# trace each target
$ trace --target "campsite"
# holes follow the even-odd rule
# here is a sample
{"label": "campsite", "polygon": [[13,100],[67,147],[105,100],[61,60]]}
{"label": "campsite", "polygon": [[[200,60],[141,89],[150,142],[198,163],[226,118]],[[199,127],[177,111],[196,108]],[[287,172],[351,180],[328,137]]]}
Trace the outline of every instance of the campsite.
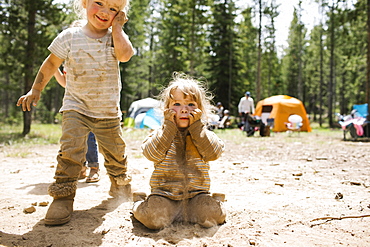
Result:
{"label": "campsite", "polygon": [[[6,1],[1,1],[0,92],[1,105],[0,112],[0,246],[48,247],[91,246],[177,246],[196,247],[295,246],[370,246],[370,156],[369,151],[370,123],[351,112],[353,106],[370,102],[370,1],[361,0],[345,1],[284,0],[187,1],[183,0],[129,1],[42,0]],[[159,104],[156,98],[178,73],[198,79],[213,96],[213,104],[222,103],[230,115],[216,117],[209,130],[215,132],[225,143],[226,149],[220,158],[210,162],[211,192],[225,194],[226,224],[208,228],[187,224],[174,224],[158,231],[150,231],[132,217],[132,198],[113,199],[108,193],[111,183],[103,164],[105,159],[99,154],[101,180],[92,184],[79,180],[71,221],[58,227],[45,226],[45,215],[53,199],[48,194],[48,187],[54,180],[56,167],[73,175],[61,179],[74,180],[83,162],[85,132],[102,130],[101,139],[111,134],[116,135],[100,143],[106,155],[108,166],[110,156],[120,156],[125,147],[128,157],[128,171],[132,176],[132,190],[150,193],[149,182],[154,165],[143,157],[141,143],[151,131],[161,126],[162,116],[156,110]],[[243,132],[238,123],[238,102],[248,91],[255,101],[257,110],[252,128],[245,122]],[[70,148],[60,148],[61,127],[63,123],[65,141],[71,143]],[[112,145],[118,140],[120,123],[126,144]],[[57,199],[71,206],[73,194]],[[92,124],[84,124],[75,117],[67,117],[80,114]],[[56,163],[59,149],[59,160],[71,158],[72,162]],[[114,131],[106,123],[115,121]],[[118,118],[124,112],[125,118],[121,123]],[[104,149],[105,143],[113,148]],[[187,116],[178,118],[188,121]]]}
{"label": "campsite", "polygon": [[302,117],[302,126],[301,131],[311,131],[311,129],[305,108],[302,102],[295,98],[285,95],[275,95],[277,96],[272,96],[258,102],[255,111],[255,115],[260,116],[262,119],[265,114],[266,118],[270,118],[274,119],[273,130],[276,132],[286,131],[287,129],[286,124],[290,115],[296,114]]}
{"label": "campsite", "polygon": [[[75,203],[75,211],[70,222],[65,225],[57,227],[46,227],[42,221],[51,199],[47,194],[47,186],[52,182],[55,169],[58,144],[50,144],[26,145],[13,140],[13,144],[0,147],[1,172],[0,181],[0,216],[2,220],[0,228],[0,246],[177,246],[207,246],[211,247],[231,246],[235,247],[244,246],[370,246],[370,234],[370,189],[369,142],[355,141],[343,141],[342,129],[321,129],[312,125],[312,131],[288,134],[287,132],[272,132],[270,137],[261,137],[257,135],[248,138],[238,129],[214,130],[225,141],[226,150],[220,159],[211,163],[211,191],[226,193],[225,207],[227,211],[227,222],[223,225],[206,229],[193,225],[174,225],[160,231],[149,231],[131,217],[132,201],[116,201],[107,194],[111,182],[102,167],[102,179],[96,184],[79,183]],[[132,189],[149,192],[149,180],[153,165],[143,157],[140,150],[141,141],[151,131],[147,129],[124,128],[124,132],[129,160],[129,169],[133,177]],[[46,131],[45,127],[35,130],[34,136],[43,137]],[[56,136],[61,132],[57,127],[54,131]],[[35,209],[33,213],[25,213],[26,209],[30,210]]]}

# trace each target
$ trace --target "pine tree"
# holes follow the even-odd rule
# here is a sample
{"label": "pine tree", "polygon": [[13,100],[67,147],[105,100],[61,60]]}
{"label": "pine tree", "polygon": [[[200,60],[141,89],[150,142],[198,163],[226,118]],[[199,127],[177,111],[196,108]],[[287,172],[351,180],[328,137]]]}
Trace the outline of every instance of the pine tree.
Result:
{"label": "pine tree", "polygon": [[150,17],[152,4],[150,0],[139,0],[135,1],[131,1],[130,4],[131,5],[128,14],[129,21],[124,26],[124,30],[127,34],[136,51],[134,56],[126,63],[120,63],[121,73],[122,90],[121,93],[121,110],[127,110],[131,103],[135,100],[151,96],[151,85],[149,84],[150,68],[150,50],[148,50],[148,40],[150,40],[151,31],[150,26],[153,21]]}
{"label": "pine tree", "polygon": [[[43,60],[48,55],[47,47],[56,34],[56,30],[63,22],[65,15],[61,6],[53,5],[52,0],[35,1],[27,0],[6,0],[1,4],[3,13],[2,20],[2,32],[4,41],[3,45],[8,49],[3,51],[2,57],[8,61],[5,65],[4,70],[10,79],[9,84],[18,83],[24,80],[24,87],[18,91],[12,97],[19,97],[22,93],[26,93],[30,90],[36,73]],[[31,125],[31,112],[24,112],[23,135],[27,135],[30,131]]]}
{"label": "pine tree", "polygon": [[209,39],[210,45],[209,51],[210,57],[207,64],[209,75],[209,79],[211,83],[210,87],[216,96],[214,100],[222,102],[224,106],[229,109],[233,106],[237,105],[239,99],[240,91],[238,91],[238,85],[240,85],[241,78],[239,78],[238,74],[241,68],[241,64],[239,62],[239,55],[241,51],[237,49],[238,43],[238,37],[235,31],[235,6],[233,1],[229,0],[219,1],[215,1],[212,8],[213,20],[210,31],[210,35]]}
{"label": "pine tree", "polygon": [[188,1],[182,0],[162,0],[160,7],[160,15],[157,33],[158,33],[157,39],[155,67],[156,73],[156,80],[159,85],[165,84],[170,79],[172,72],[184,72],[195,77],[204,76],[204,61],[206,53],[206,27],[208,24],[209,4],[209,0],[192,0]]}
{"label": "pine tree", "polygon": [[252,8],[248,8],[243,10],[241,14],[242,18],[237,30],[239,40],[238,43],[238,49],[241,53],[239,61],[241,68],[239,74],[240,84],[234,84],[235,92],[239,92],[239,95],[235,95],[242,97],[245,91],[255,92],[255,84],[257,72],[257,51],[256,53],[257,47],[256,41],[257,39],[257,29],[253,26],[252,19]]}
{"label": "pine tree", "polygon": [[276,47],[276,35],[275,37],[276,29],[275,24],[276,18],[279,14],[278,9],[279,5],[276,5],[275,1],[271,1],[270,5],[264,9],[263,13],[268,18],[268,22],[265,27],[267,34],[264,40],[264,51],[262,55],[262,89],[261,93],[262,98],[278,94],[282,94],[281,86],[282,82],[280,72],[281,74],[280,61],[277,54]]}
{"label": "pine tree", "polygon": [[303,24],[301,23],[297,9],[294,9],[293,18],[290,27],[288,42],[289,46],[286,51],[286,55],[283,59],[283,72],[285,83],[285,90],[289,96],[292,96],[298,98],[303,101],[303,97],[302,92],[303,88],[302,75],[302,58],[304,50],[304,39],[306,30]]}

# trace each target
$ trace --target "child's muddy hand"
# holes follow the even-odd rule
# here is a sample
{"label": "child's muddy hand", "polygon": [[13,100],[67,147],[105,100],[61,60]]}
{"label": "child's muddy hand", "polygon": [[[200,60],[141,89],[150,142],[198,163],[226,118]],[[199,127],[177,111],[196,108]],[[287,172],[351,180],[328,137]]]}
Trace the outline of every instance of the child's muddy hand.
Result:
{"label": "child's muddy hand", "polygon": [[170,109],[166,109],[164,112],[164,119],[167,120],[171,121],[171,122],[175,123],[175,116],[176,112],[174,110]]}
{"label": "child's muddy hand", "polygon": [[201,119],[202,113],[203,112],[199,109],[196,109],[190,113],[189,116],[189,125],[191,125],[195,122]]}
{"label": "child's muddy hand", "polygon": [[119,12],[118,12],[113,21],[112,26],[116,25],[120,25],[121,28],[128,20],[127,16],[126,16],[125,12],[121,11]]}
{"label": "child's muddy hand", "polygon": [[31,102],[33,106],[36,106],[38,102],[40,99],[41,92],[39,90],[31,89],[27,94],[20,97],[17,102],[17,106],[22,106],[22,110],[25,111],[31,111]]}

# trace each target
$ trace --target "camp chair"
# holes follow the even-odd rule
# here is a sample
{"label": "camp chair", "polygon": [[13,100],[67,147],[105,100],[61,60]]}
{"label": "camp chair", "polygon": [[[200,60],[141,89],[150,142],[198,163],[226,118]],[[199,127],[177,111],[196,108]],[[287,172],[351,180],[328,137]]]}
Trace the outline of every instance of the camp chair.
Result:
{"label": "camp chair", "polygon": [[272,105],[265,105],[263,106],[262,107],[261,120],[263,124],[261,127],[260,131],[262,130],[261,136],[270,136],[271,131],[270,131],[273,127],[274,123],[274,119],[270,117],[273,107]]}
{"label": "camp chair", "polygon": [[285,123],[289,133],[294,132],[300,132],[301,128],[303,125],[302,121],[303,121],[302,117],[296,114],[295,114],[288,116],[288,121],[289,122]]}
{"label": "camp chair", "polygon": [[343,116],[345,115],[336,114],[338,118],[338,122],[341,126],[343,130],[343,136],[344,136],[343,140],[346,141],[347,139],[345,134],[350,133],[351,139],[355,141],[359,138],[368,137],[370,137],[370,123],[366,118],[368,114],[367,113],[367,108],[368,104],[363,104],[361,105],[353,105],[353,109],[349,115]]}

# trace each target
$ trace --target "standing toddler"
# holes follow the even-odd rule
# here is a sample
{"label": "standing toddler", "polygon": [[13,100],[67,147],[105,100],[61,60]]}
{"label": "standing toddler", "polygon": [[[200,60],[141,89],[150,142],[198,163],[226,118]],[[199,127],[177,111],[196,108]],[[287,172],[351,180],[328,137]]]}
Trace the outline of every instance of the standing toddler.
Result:
{"label": "standing toddler", "polygon": [[17,104],[22,106],[23,111],[31,111],[31,104],[36,105],[40,98],[42,91],[58,68],[64,61],[66,72],[66,88],[61,111],[63,115],[62,120],[62,127],[61,146],[57,158],[58,163],[55,174],[55,182],[49,186],[48,192],[54,199],[49,208],[44,220],[46,225],[59,225],[67,223],[70,219],[73,211],[73,203],[76,191],[78,177],[85,159],[87,148],[86,142],[89,131],[94,133],[101,152],[105,160],[104,164],[111,181],[111,187],[109,192],[110,196],[128,196],[131,178],[127,174],[127,158],[125,154],[125,146],[120,125],[121,113],[119,103],[121,86],[119,62],[128,62],[134,53],[132,45],[122,28],[127,21],[125,10],[128,5],[128,0],[75,0],[74,4],[77,11],[86,18],[87,23],[81,27],[68,28],[58,35],[49,47],[50,54],[45,60],[41,66],[31,89],[27,94],[20,97]]}

